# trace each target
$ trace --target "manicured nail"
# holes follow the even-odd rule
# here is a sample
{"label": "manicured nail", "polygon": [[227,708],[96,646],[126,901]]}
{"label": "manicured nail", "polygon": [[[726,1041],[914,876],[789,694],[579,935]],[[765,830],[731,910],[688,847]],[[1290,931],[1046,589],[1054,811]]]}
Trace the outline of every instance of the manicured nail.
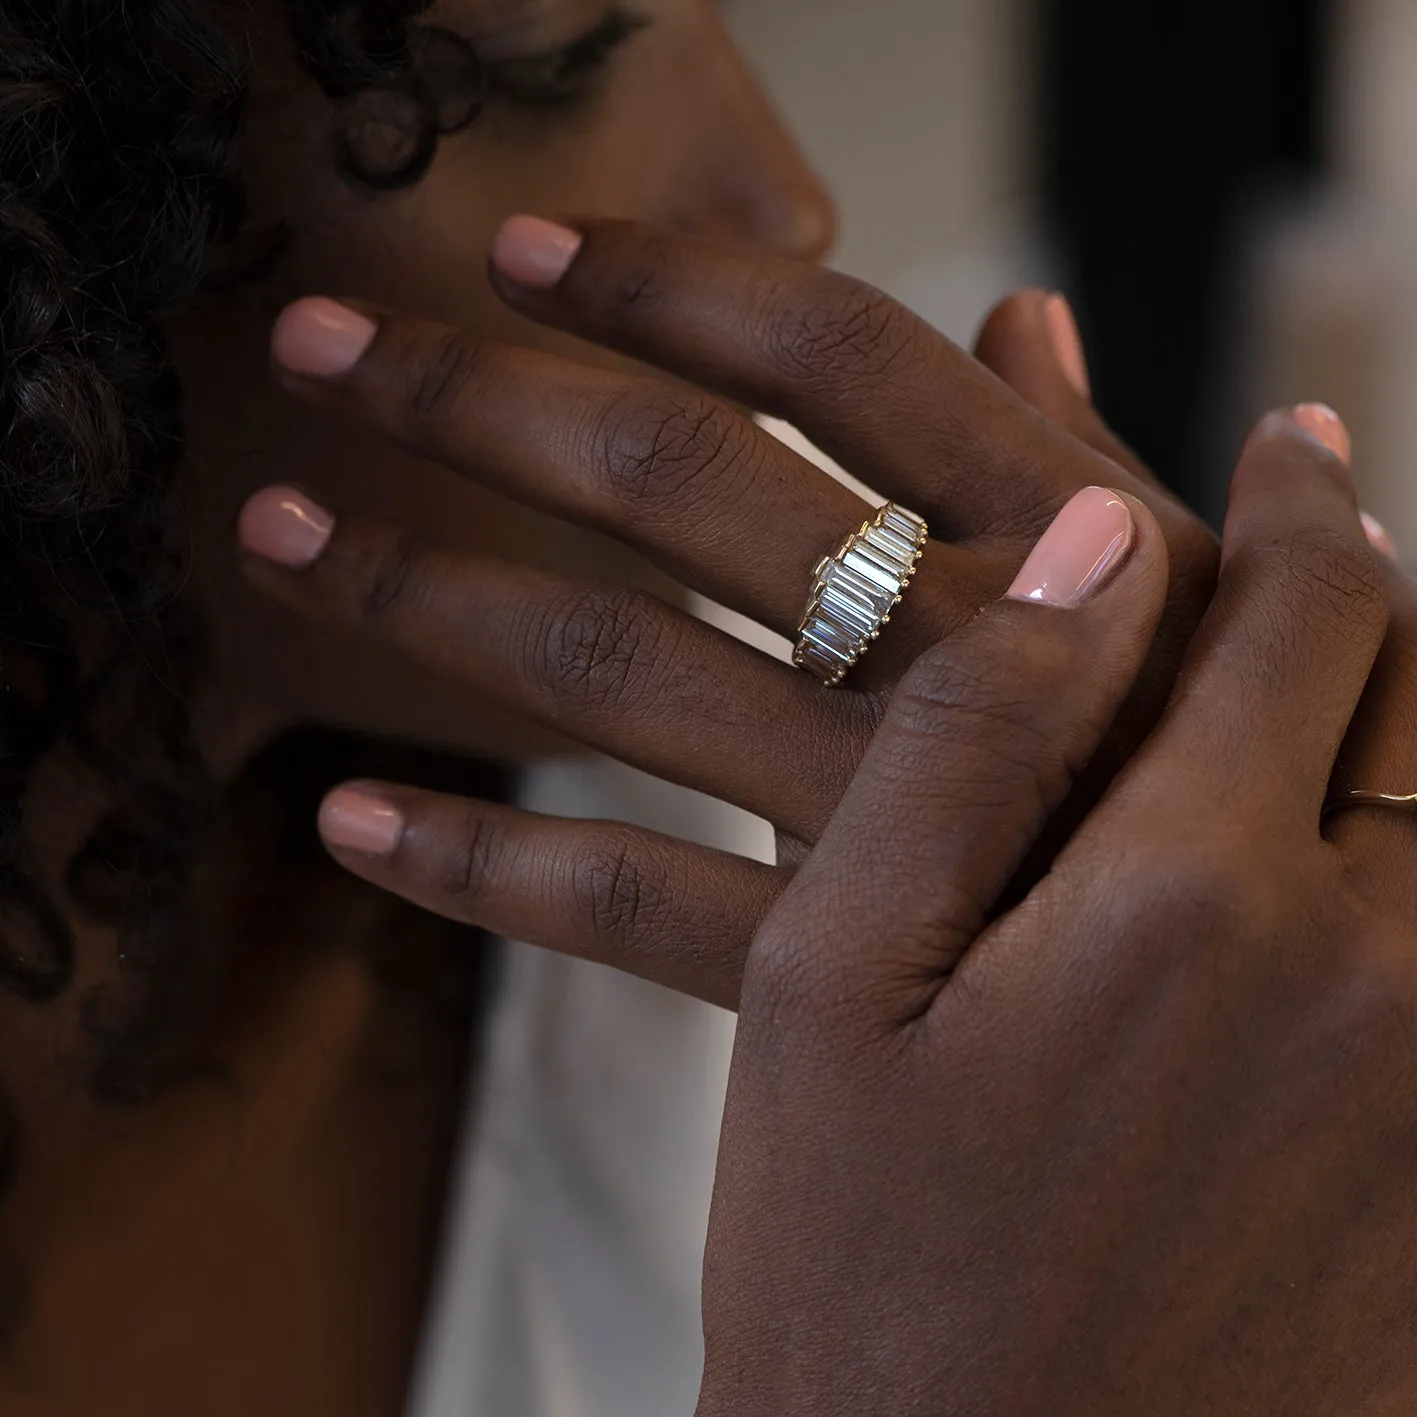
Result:
{"label": "manicured nail", "polygon": [[1353,450],[1351,436],[1339,415],[1329,406],[1319,403],[1309,403],[1297,406],[1292,412],[1292,418],[1299,427],[1326,447],[1346,465],[1351,464]]}
{"label": "manicured nail", "polygon": [[391,856],[398,846],[404,830],[404,820],[398,809],[386,799],[358,787],[344,786],[329,792],[320,808],[318,822],[320,834],[327,845],[374,857]]}
{"label": "manicured nail", "polygon": [[326,297],[312,297],[295,302],[279,315],[273,330],[271,344],[272,355],[276,362],[289,371],[298,375],[321,378],[337,377],[348,373],[367,351],[377,331],[376,323],[365,315]]}
{"label": "manicured nail", "polygon": [[245,550],[280,565],[296,569],[307,568],[321,555],[334,529],[335,521],[330,513],[294,488],[276,486],[264,489],[253,495],[244,506],[238,520],[238,540]]}
{"label": "manicured nail", "polygon": [[514,282],[532,289],[545,290],[555,287],[564,276],[582,247],[584,238],[581,234],[540,217],[521,215],[507,219],[493,240],[492,260],[497,269]]}
{"label": "manicured nail", "polygon": [[1374,549],[1394,561],[1398,561],[1398,554],[1395,542],[1382,524],[1369,513],[1363,511],[1360,515],[1363,528],[1370,544]]}
{"label": "manicured nail", "polygon": [[1060,512],[1034,548],[1008,592],[1007,597],[1067,609],[1081,605],[1106,585],[1123,564],[1135,540],[1135,523],[1129,506],[1118,494],[1102,487],[1090,487],[1076,494]]}
{"label": "manicured nail", "polygon": [[1091,387],[1085,352],[1079,328],[1070,303],[1061,293],[1054,293],[1045,300],[1043,308],[1044,322],[1057,359],[1069,381],[1084,399],[1091,400]]}

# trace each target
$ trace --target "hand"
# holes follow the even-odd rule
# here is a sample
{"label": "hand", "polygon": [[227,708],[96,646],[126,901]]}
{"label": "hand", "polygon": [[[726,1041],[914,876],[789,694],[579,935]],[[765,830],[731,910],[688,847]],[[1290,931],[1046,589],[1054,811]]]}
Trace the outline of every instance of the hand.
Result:
{"label": "hand", "polygon": [[[569,952],[587,954],[728,1006],[736,1000],[743,955],[756,925],[836,807],[903,671],[920,651],[962,624],[1008,585],[1032,541],[1071,494],[1092,483],[1118,487],[1152,506],[1172,550],[1173,590],[1154,655],[1089,785],[1093,795],[1156,718],[1213,585],[1216,545],[1206,530],[1135,468],[1051,355],[1035,356],[1008,328],[1030,323],[1043,349],[1043,298],[1013,304],[989,323],[983,346],[1061,424],[1043,416],[905,309],[843,276],[616,224],[591,223],[567,274],[538,288],[510,278],[539,227],[521,222],[493,280],[515,307],[793,422],[867,483],[927,516],[936,534],[900,612],[843,689],[835,692],[646,595],[440,550],[349,514],[306,514],[320,544],[282,541],[281,517],[299,519],[299,501],[282,493],[261,495],[242,521],[257,583],[304,612],[341,621],[598,749],[767,817],[779,829],[786,866],[778,871],[611,824],[551,821],[503,808],[379,785],[339,797],[325,814],[328,841],[349,868],[440,913]],[[308,302],[286,314],[274,345],[290,390],[538,508],[619,537],[694,588],[790,635],[801,615],[813,564],[865,518],[868,506],[722,403],[678,381],[601,371],[543,354],[474,343],[455,331]]]}
{"label": "hand", "polygon": [[[754,941],[745,978],[706,1272],[707,1366],[699,1417],[949,1417],[1183,1417],[1222,1412],[1257,1417],[1395,1417],[1417,1406],[1417,1085],[1412,1023],[1417,1007],[1417,919],[1410,886],[1395,893],[1368,870],[1368,850],[1321,829],[1332,766],[1384,638],[1392,573],[1366,546],[1342,465],[1283,415],[1267,422],[1249,446],[1233,486],[1220,583],[1164,719],[1040,882],[1017,907],[997,915],[1013,872],[1099,742],[1137,674],[1165,592],[1164,542],[1147,510],[1133,502],[1134,549],[1116,576],[1076,610],[1001,600],[911,669],[834,820]],[[1118,506],[1093,499],[1064,513],[1074,561],[1116,542]],[[1334,825],[1382,824],[1405,835],[1409,876],[1417,847],[1410,819],[1356,811]],[[1400,668],[1408,701],[1381,705],[1407,723],[1414,708],[1410,643]],[[1054,530],[1042,554],[1060,559]]]}

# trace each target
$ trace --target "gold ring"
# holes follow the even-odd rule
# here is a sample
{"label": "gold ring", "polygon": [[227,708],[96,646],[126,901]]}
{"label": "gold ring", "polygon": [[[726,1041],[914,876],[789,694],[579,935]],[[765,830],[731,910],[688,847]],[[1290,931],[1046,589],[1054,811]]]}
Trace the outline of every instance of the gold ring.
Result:
{"label": "gold ring", "polygon": [[1406,795],[1398,795],[1359,789],[1347,789],[1331,796],[1324,808],[1323,815],[1325,819],[1339,812],[1358,807],[1376,807],[1417,815],[1417,793]]}

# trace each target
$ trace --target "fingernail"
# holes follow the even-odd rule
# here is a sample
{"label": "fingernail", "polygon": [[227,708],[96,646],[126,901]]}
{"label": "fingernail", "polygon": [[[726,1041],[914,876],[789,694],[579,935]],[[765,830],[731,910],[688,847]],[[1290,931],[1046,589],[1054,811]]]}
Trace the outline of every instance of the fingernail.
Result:
{"label": "fingernail", "polygon": [[1107,584],[1124,562],[1135,540],[1135,525],[1130,508],[1118,494],[1102,487],[1090,487],[1076,494],[1060,512],[1034,548],[1008,592],[1007,597],[1062,608],[1074,608],[1084,603]]}
{"label": "fingernail", "polygon": [[532,289],[545,290],[555,287],[564,276],[584,244],[582,235],[565,227],[536,216],[518,215],[507,220],[493,239],[492,260],[497,269],[514,282]]}
{"label": "fingernail", "polygon": [[360,788],[347,786],[338,788],[328,794],[320,808],[318,823],[321,836],[328,845],[374,857],[388,857],[396,850],[404,830],[404,820],[398,809],[388,800]]}
{"label": "fingernail", "polygon": [[1330,407],[1321,403],[1308,403],[1296,407],[1292,412],[1292,418],[1299,427],[1326,447],[1337,457],[1347,465],[1351,463],[1353,448],[1350,434],[1339,415]]}
{"label": "fingernail", "polygon": [[1043,308],[1044,322],[1057,359],[1069,381],[1084,399],[1091,400],[1091,386],[1084,347],[1075,315],[1069,302],[1061,293],[1054,293],[1045,300]]}
{"label": "fingernail", "polygon": [[309,377],[336,377],[348,373],[367,351],[377,331],[377,324],[365,315],[324,296],[299,300],[281,313],[273,329],[271,347],[274,360],[290,372]]}
{"label": "fingernail", "polygon": [[1375,550],[1395,561],[1399,559],[1395,542],[1382,524],[1369,513],[1363,511],[1360,515],[1363,528],[1370,544]]}
{"label": "fingernail", "polygon": [[294,488],[277,486],[264,489],[253,495],[244,506],[238,520],[238,540],[244,549],[274,563],[296,569],[307,568],[321,555],[334,529],[335,520],[331,514]]}

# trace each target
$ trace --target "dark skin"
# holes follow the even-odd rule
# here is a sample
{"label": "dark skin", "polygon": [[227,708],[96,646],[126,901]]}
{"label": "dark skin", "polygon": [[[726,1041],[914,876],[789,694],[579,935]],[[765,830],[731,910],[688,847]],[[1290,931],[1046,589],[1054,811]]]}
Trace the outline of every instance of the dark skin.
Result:
{"label": "dark skin", "polygon": [[[769,869],[609,824],[549,822],[504,808],[382,787],[407,822],[392,858],[335,851],[353,870],[447,916],[611,963],[732,1007],[747,943],[760,919],[836,807],[907,665],[1001,591],[1059,505],[1087,484],[1115,485],[1152,505],[1169,539],[1174,570],[1166,618],[1138,688],[1085,791],[1095,791],[1155,720],[1212,587],[1217,545],[1208,530],[1163,492],[1107,430],[1048,345],[1040,295],[1023,296],[994,315],[980,349],[1022,386],[1023,397],[894,302],[845,277],[621,224],[585,223],[585,244],[566,277],[550,291],[521,288],[494,269],[494,286],[516,308],[795,423],[862,480],[925,515],[935,532],[904,605],[843,690],[833,692],[645,594],[447,552],[387,524],[343,516],[316,564],[293,572],[248,555],[248,569],[262,587],[306,612],[341,623],[594,748],[767,817],[778,828],[783,866]],[[706,393],[646,376],[601,372],[383,314],[370,349],[346,377],[307,378],[276,368],[288,389],[529,504],[620,538],[684,583],[787,635],[796,627],[813,563],[863,520],[867,505]]]}
{"label": "dark skin", "polygon": [[[1408,789],[1417,671],[1413,587],[1363,539],[1338,429],[1282,416],[1260,428],[1237,473],[1218,593],[1207,611],[1210,543],[1115,447],[1063,380],[1048,387],[1081,439],[1037,419],[940,339],[850,282],[598,224],[554,293],[500,289],[515,304],[798,422],[851,468],[951,533],[850,692],[834,695],[645,601],[446,555],[371,523],[346,518],[309,568],[249,567],[266,589],[502,692],[586,741],[769,814],[806,868],[763,869],[608,824],[547,821],[465,800],[364,783],[402,822],[390,853],[335,852],[352,870],[453,918],[482,921],[743,1009],[706,1279],[708,1357],[700,1417],[888,1412],[1117,1413],[1398,1414],[1417,1397],[1411,1190],[1417,1111],[1407,1026],[1416,997],[1410,821],[1370,809],[1324,818],[1333,783]],[[381,315],[375,342],[348,378],[284,382],[458,467],[618,534],[701,588],[786,630],[811,558],[828,547],[839,494],[690,394],[642,384],[571,387],[569,374]],[[1137,543],[1118,579],[1078,612],[989,602],[1008,582],[1031,538],[1077,487],[1104,481],[1130,498]],[[522,380],[566,400],[565,466],[503,433]],[[1068,840],[1038,885],[1028,867],[1062,816]],[[1073,811],[1133,752],[1105,798],[1071,831]]]}
{"label": "dark skin", "polygon": [[[457,754],[424,779],[447,788],[473,755],[529,752],[525,721],[499,723],[469,696],[311,628],[248,588],[231,553],[231,523],[247,495],[273,476],[336,490],[348,504],[438,530],[466,548],[603,569],[624,565],[591,538],[537,517],[291,401],[268,378],[269,322],[299,293],[333,289],[517,341],[576,343],[516,317],[482,279],[490,237],[504,217],[527,206],[604,212],[714,233],[809,261],[831,244],[832,204],[771,109],[711,0],[635,0],[639,28],[550,106],[530,98],[615,11],[610,0],[444,0],[428,18],[456,29],[497,67],[499,92],[474,127],[445,141],[421,183],[374,198],[343,181],[331,152],[335,112],[292,53],[283,0],[218,0],[210,7],[250,66],[251,95],[241,153],[253,240],[282,231],[285,258],[268,277],[209,292],[172,322],[172,349],[183,400],[187,478],[174,514],[192,538],[192,595],[201,607],[206,653],[193,711],[204,757],[229,790],[234,832],[215,841],[199,872],[193,936],[201,951],[231,962],[214,1020],[184,1008],[171,1051],[200,1067],[148,1105],[115,1109],[84,1087],[96,1044],[81,1015],[97,987],[125,1002],[132,991],[113,932],[78,918],[77,987],[49,1009],[0,998],[0,1082],[20,1114],[23,1147],[0,1209],[0,1410],[8,1417],[250,1417],[389,1417],[403,1410],[438,1246],[448,1165],[463,1117],[467,1053],[478,1015],[458,981],[480,955],[465,936],[353,878],[328,859],[313,832],[320,791],[353,771],[409,778],[406,765],[369,761],[369,741],[390,735]],[[60,904],[65,868],[105,809],[105,787],[57,755],[38,772],[26,817],[35,852]],[[332,724],[358,743],[348,762],[309,791],[309,725],[323,743]],[[252,777],[265,772],[264,808],[252,810]]]}
{"label": "dark skin", "polygon": [[[248,556],[247,569],[263,588],[306,613],[336,621],[612,755],[765,816],[778,828],[783,864],[773,869],[611,824],[555,821],[489,805],[376,783],[360,789],[389,803],[404,824],[393,852],[375,855],[330,844],[348,868],[440,914],[606,962],[731,1008],[751,935],[836,807],[910,662],[1000,593],[1053,513],[1083,486],[1110,485],[1147,504],[1167,540],[1171,567],[1166,612],[1133,691],[1054,830],[1066,830],[1153,726],[1211,593],[1219,549],[1212,535],[1117,444],[1041,337],[1038,297],[1021,297],[994,314],[979,347],[1020,386],[1021,395],[892,301],[843,276],[618,223],[582,223],[583,245],[566,276],[551,289],[527,290],[493,269],[494,285],[514,307],[793,422],[864,481],[923,514],[935,530],[905,604],[843,690],[832,691],[641,593],[451,554],[387,524],[342,518],[315,564],[294,571]],[[475,342],[447,330],[382,314],[370,348],[345,377],[308,378],[277,369],[287,388],[511,495],[621,538],[691,586],[790,635],[815,561],[861,520],[864,504],[708,395],[643,377],[585,371],[562,361]],[[1340,782],[1405,783],[1414,712],[1417,599],[1394,572],[1389,637],[1338,768]],[[1363,850],[1364,870],[1395,884],[1406,879],[1408,826],[1368,812],[1340,825]]]}
{"label": "dark skin", "polygon": [[[81,1087],[88,1037],[77,1016],[92,987],[122,983],[112,935],[79,921],[80,987],[51,1010],[4,1004],[0,1062],[24,1124],[24,1147],[0,1226],[0,1307],[17,1306],[0,1373],[0,1405],[9,1417],[144,1417],[172,1411],[386,1417],[402,1408],[424,1311],[450,1151],[461,1112],[470,1009],[448,1018],[439,981],[477,946],[304,849],[288,850],[261,815],[237,812],[234,836],[217,841],[200,875],[199,937],[234,961],[216,1020],[193,1044],[199,1072],[149,1105],[115,1113]],[[467,752],[525,744],[526,714],[497,726],[462,685],[435,673],[414,678],[358,635],[330,636],[246,588],[232,562],[229,527],[243,499],[266,478],[298,479],[366,513],[396,515],[469,551],[619,575],[622,562],[575,528],[536,516],[287,396],[269,379],[264,351],[270,322],[284,301],[303,291],[337,289],[509,340],[537,339],[584,356],[592,347],[532,322],[497,300],[480,276],[499,219],[527,204],[632,216],[719,235],[800,259],[819,255],[830,237],[830,210],[704,0],[652,0],[654,21],[606,72],[603,100],[557,118],[504,107],[441,151],[435,170],[411,192],[375,204],[344,187],[329,158],[329,108],[285,51],[280,6],[255,6],[256,29],[237,35],[255,58],[247,152],[254,227],[289,226],[290,260],[266,282],[211,296],[172,329],[187,418],[194,583],[210,636],[210,664],[195,711],[207,757],[241,807],[258,754],[295,726],[327,723]],[[103,788],[57,758],[38,776],[28,825],[55,882],[103,807]],[[1043,406],[1061,378],[1033,294],[1012,302],[993,325],[989,349]],[[505,37],[527,55],[566,41],[605,11],[603,3],[540,4],[534,32]],[[487,40],[481,0],[457,0],[445,12]],[[412,781],[405,765],[365,759],[356,770]],[[279,793],[286,812],[313,824],[317,802]],[[299,738],[272,776],[307,763]],[[454,763],[424,779],[458,791]],[[223,6],[245,27],[253,7]],[[1074,396],[1065,412],[1093,418]]]}
{"label": "dark skin", "polygon": [[1417,1076],[1411,1066],[1411,1018],[1417,998],[1410,891],[1395,896],[1370,874],[1372,838],[1356,846],[1357,812],[1328,837],[1320,826],[1331,770],[1387,631],[1387,583],[1363,537],[1342,464],[1280,416],[1252,440],[1233,485],[1220,584],[1161,723],[1040,884],[1016,908],[989,920],[1047,812],[1062,800],[1132,685],[1165,595],[1165,541],[1139,503],[1133,557],[1109,586],[1076,611],[1000,601],[912,668],[836,817],[756,937],[749,954],[706,1270],[707,1369],[698,1417],[870,1417],[874,1414],[1084,1417],[1241,1413],[1258,1417],[1395,1417],[1416,1403]]}

